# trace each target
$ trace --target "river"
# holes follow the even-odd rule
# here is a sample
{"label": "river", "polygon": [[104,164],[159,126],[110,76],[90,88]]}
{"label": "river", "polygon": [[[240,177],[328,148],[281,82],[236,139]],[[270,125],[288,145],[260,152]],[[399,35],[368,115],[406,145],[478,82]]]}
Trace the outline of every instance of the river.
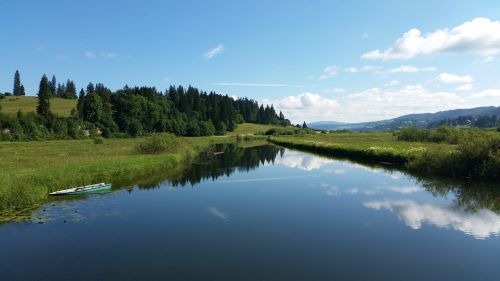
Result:
{"label": "river", "polygon": [[115,190],[110,193],[71,200],[61,199],[48,203],[38,210],[31,221],[0,224],[0,280],[12,281],[19,280],[332,280],[500,280],[500,185],[445,181],[433,179],[419,179],[390,168],[367,166],[344,160],[336,160],[271,145],[244,148],[228,145],[216,147],[223,152],[212,159],[200,159],[182,173],[171,178],[146,180],[140,184]]}

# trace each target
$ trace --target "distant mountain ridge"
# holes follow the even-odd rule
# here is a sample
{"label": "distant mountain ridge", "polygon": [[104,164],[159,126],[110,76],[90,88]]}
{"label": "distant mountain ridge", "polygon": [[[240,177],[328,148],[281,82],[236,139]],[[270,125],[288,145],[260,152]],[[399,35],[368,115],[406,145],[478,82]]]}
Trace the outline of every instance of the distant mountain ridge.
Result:
{"label": "distant mountain ridge", "polygon": [[337,130],[341,129],[354,130],[384,130],[397,129],[403,126],[407,126],[428,127],[429,125],[438,124],[447,120],[470,116],[476,118],[483,116],[495,116],[500,117],[500,107],[490,106],[485,107],[479,107],[467,109],[457,109],[430,113],[410,114],[390,119],[370,122],[350,123],[331,121],[324,121],[312,122],[308,124],[308,127],[315,129],[326,130]]}

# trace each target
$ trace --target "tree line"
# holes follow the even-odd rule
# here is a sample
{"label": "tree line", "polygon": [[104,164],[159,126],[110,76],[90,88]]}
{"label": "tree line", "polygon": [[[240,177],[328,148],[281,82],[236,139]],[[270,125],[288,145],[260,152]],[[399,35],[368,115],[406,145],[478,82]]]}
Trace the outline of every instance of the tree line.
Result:
{"label": "tree line", "polygon": [[[48,83],[50,90],[50,97],[54,97],[68,99],[77,99],[77,89],[73,80],[67,79],[67,81],[62,83],[58,83],[55,76],[53,74],[52,79]],[[12,92],[8,92],[0,93],[0,98],[7,96],[25,96],[26,94],[24,86],[21,82],[20,72],[17,69],[14,75],[14,83]]]}
{"label": "tree line", "polygon": [[450,119],[445,119],[434,122],[428,124],[427,128],[437,128],[443,126],[467,126],[481,128],[488,128],[493,127],[500,126],[500,118],[495,115],[487,115],[473,116],[469,115],[467,116],[460,116],[456,118]]}
{"label": "tree line", "polygon": [[[6,140],[74,139],[100,135],[107,138],[118,137],[139,136],[157,132],[169,132],[179,136],[199,136],[222,135],[228,131],[233,131],[239,123],[246,122],[260,124],[290,125],[290,121],[286,119],[282,112],[277,113],[272,105],[263,105],[254,100],[246,98],[235,99],[226,95],[203,91],[191,86],[171,86],[163,92],[153,87],[125,87],[116,91],[111,90],[101,83],[94,84],[90,83],[76,95],[76,86],[70,79],[64,84],[56,84],[55,76],[50,80],[44,74],[40,81],[38,95],[38,104],[35,113],[26,113],[18,112],[16,116],[0,114],[1,139]],[[51,110],[51,99],[55,97],[72,97],[77,96],[77,105],[69,117],[63,117],[53,114]]]}

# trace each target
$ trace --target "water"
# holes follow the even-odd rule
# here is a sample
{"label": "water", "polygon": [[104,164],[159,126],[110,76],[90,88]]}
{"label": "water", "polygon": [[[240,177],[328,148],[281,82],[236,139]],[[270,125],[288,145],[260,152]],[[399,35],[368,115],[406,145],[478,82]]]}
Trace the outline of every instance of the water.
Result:
{"label": "water", "polygon": [[31,222],[0,224],[0,280],[316,280],[499,280],[500,276],[500,186],[470,186],[466,183],[448,183],[431,179],[419,180],[399,172],[324,158],[305,153],[267,145],[245,149],[227,146],[224,153],[211,160],[203,159],[182,174],[166,179],[79,200],[58,200],[41,208]]}

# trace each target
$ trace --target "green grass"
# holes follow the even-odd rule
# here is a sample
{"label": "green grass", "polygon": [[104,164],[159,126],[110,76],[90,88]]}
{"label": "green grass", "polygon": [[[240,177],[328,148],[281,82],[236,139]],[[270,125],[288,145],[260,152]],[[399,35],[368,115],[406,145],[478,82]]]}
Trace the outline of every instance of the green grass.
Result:
{"label": "green grass", "polygon": [[[1,100],[0,99],[1,109],[2,112],[8,114],[16,114],[19,110],[24,113],[31,112],[35,112],[38,102],[38,98],[30,96],[10,96],[5,98]],[[69,116],[72,109],[76,107],[77,100],[69,99],[54,98],[50,100],[51,102],[51,111],[55,114],[59,116]]]}
{"label": "green grass", "polygon": [[500,176],[498,172],[500,168],[500,138],[495,134],[476,129],[464,131],[459,137],[457,145],[443,143],[415,142],[398,141],[396,136],[391,133],[384,132],[380,133],[346,133],[314,134],[298,136],[278,136],[271,139],[276,144],[336,157],[348,158],[362,162],[392,164],[416,175],[442,175],[448,177],[464,178],[476,180],[498,180]]}
{"label": "green grass", "polygon": [[240,135],[262,133],[270,129],[271,128],[277,127],[279,126],[271,125],[256,124],[248,123],[244,123],[242,124],[238,124],[236,129],[232,132],[228,133],[230,135]]}
{"label": "green grass", "polygon": [[285,136],[273,137],[272,141],[278,144],[316,152],[333,156],[350,158],[366,162],[386,162],[399,165],[403,165],[424,151],[433,150],[453,151],[454,146],[448,144],[444,144],[413,142],[400,142],[392,133],[382,132],[379,133],[371,132],[369,133],[341,133],[319,134],[313,134],[297,136]]}
{"label": "green grass", "polygon": [[125,186],[134,183],[151,175],[174,173],[184,167],[183,163],[188,162],[194,158],[198,151],[212,143],[235,142],[235,137],[214,137],[183,138],[177,150],[171,153],[155,154],[140,154],[136,152],[136,145],[144,140],[140,138],[134,139],[107,139],[101,144],[95,144],[93,139],[83,140],[71,140],[36,142],[0,142],[0,169],[2,173],[0,180],[0,210],[9,211],[31,208],[47,201],[49,192],[71,187],[100,182],[111,182],[116,186]]}

